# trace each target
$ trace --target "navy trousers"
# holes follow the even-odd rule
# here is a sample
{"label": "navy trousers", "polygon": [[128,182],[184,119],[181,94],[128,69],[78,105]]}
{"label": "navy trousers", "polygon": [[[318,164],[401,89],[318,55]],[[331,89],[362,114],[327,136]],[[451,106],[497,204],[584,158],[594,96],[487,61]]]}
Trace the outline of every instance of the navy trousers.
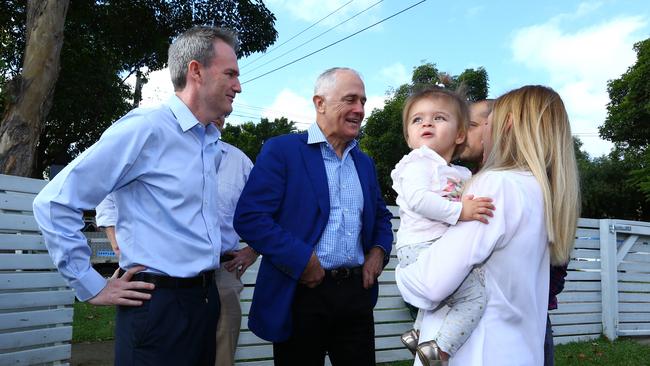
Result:
{"label": "navy trousers", "polygon": [[361,274],[337,281],[327,276],[322,283],[314,288],[298,285],[293,303],[293,332],[289,340],[273,344],[274,364],[278,366],[322,366],[327,352],[333,366],[371,366],[375,365],[374,323],[371,291],[364,289]]}
{"label": "navy trousers", "polygon": [[216,331],[220,310],[220,305],[218,291],[214,283],[205,287],[181,288],[157,288],[151,292],[152,298],[139,307],[117,306],[115,337],[115,366],[143,365],[156,365],[193,366],[198,365],[213,366],[215,362],[216,344]]}

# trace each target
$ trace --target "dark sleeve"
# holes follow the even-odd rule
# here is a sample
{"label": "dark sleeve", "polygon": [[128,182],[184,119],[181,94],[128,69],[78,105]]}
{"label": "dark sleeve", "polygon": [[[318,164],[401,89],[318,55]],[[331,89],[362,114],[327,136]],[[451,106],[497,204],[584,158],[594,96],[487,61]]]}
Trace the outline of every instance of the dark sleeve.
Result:
{"label": "dark sleeve", "polygon": [[562,292],[564,288],[565,282],[565,277],[567,276],[567,272],[568,262],[566,265],[556,266],[551,266],[550,271],[549,296],[549,304],[548,309],[552,310],[557,308],[557,300],[556,296]]}

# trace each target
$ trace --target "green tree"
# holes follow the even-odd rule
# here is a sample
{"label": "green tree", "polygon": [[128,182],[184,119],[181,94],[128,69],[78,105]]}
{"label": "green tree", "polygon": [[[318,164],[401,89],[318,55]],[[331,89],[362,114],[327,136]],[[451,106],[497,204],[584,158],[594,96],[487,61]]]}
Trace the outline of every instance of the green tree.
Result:
{"label": "green tree", "polygon": [[456,79],[456,84],[465,87],[465,93],[468,99],[473,102],[486,99],[488,94],[489,85],[487,72],[482,66],[477,69],[465,69]]}
{"label": "green tree", "polygon": [[264,142],[272,137],[290,133],[294,133],[297,131],[294,122],[290,122],[287,118],[275,118],[272,122],[265,118],[261,118],[259,123],[248,122],[238,125],[227,125],[222,132],[222,137],[223,141],[230,143],[240,149],[254,162],[261,149]]}
{"label": "green tree", "polygon": [[34,167],[36,146],[41,130],[42,121],[50,110],[52,103],[52,95],[59,76],[60,58],[64,28],[64,22],[69,4],[68,0],[31,0],[27,3],[8,1],[0,3],[0,11],[4,6],[13,5],[25,14],[20,26],[15,13],[1,11],[0,21],[8,22],[0,30],[1,56],[10,55],[13,36],[22,35],[23,57],[4,57],[0,66],[19,69],[23,72],[10,78],[6,72],[0,70],[2,85],[0,89],[3,95],[0,99],[5,107],[0,126],[0,173],[24,176],[30,176]]}
{"label": "green tree", "polygon": [[487,98],[488,86],[488,75],[484,68],[466,70],[458,76],[454,76],[438,71],[434,63],[426,63],[414,68],[411,83],[403,85],[392,91],[388,91],[389,95],[382,109],[376,109],[370,114],[362,131],[362,136],[360,140],[361,148],[375,160],[380,186],[385,200],[389,204],[395,204],[396,194],[392,188],[392,181],[390,177],[390,173],[398,161],[410,151],[404,140],[402,124],[402,111],[405,100],[412,90],[428,86],[442,86],[454,89],[463,84],[468,100],[475,101]]}
{"label": "green tree", "polygon": [[[625,166],[629,169],[621,178],[631,182],[638,190],[645,195],[645,200],[650,201],[650,139],[650,38],[633,45],[637,55],[637,61],[619,78],[608,82],[608,90],[610,101],[607,107],[608,114],[604,124],[599,129],[601,137],[614,142],[615,148],[612,159],[622,158]],[[631,195],[632,202],[638,201],[641,195]]]}
{"label": "green tree", "polygon": [[575,138],[575,147],[578,166],[580,174],[582,209],[581,217],[601,219],[602,218],[611,218],[650,221],[650,202],[638,199],[641,195],[639,188],[629,177],[630,170],[634,164],[628,160],[624,159],[621,154],[613,153],[609,155],[591,159],[588,154],[580,150],[582,143]]}
{"label": "green tree", "polygon": [[629,155],[638,155],[646,150],[650,142],[650,38],[633,45],[637,55],[637,61],[619,78],[608,82],[608,90],[610,101],[607,107],[608,113],[604,124],[598,129],[602,138],[612,141],[617,149],[625,152]]}
{"label": "green tree", "polygon": [[[275,17],[260,0],[188,0],[180,1],[158,0],[75,0],[70,3],[65,23],[66,37],[61,50],[61,71],[53,97],[52,110],[38,125],[43,126],[38,142],[38,166],[33,170],[38,177],[45,167],[55,162],[66,163],[97,140],[103,131],[114,121],[140,100],[134,100],[134,94],[125,83],[127,76],[136,75],[141,82],[145,82],[149,72],[165,68],[169,44],[176,35],[195,24],[206,24],[230,28],[237,31],[241,44],[239,57],[267,49],[275,40],[278,34],[274,28]],[[24,27],[26,16],[25,1],[9,0],[0,3],[0,25],[0,59],[0,72],[5,80],[16,80],[22,73],[22,60],[25,47]],[[0,86],[1,94],[6,94],[8,82]],[[8,98],[0,94],[0,100]]]}

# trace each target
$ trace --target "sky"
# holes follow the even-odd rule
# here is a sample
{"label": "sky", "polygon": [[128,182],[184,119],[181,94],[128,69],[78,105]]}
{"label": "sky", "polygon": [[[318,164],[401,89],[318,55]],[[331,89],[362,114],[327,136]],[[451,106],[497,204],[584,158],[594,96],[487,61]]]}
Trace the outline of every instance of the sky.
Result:
{"label": "sky", "polygon": [[[242,90],[233,103],[233,111],[226,123],[237,124],[248,121],[258,122],[261,117],[274,118],[283,116],[294,122],[299,129],[306,129],[314,120],[315,114],[312,99],[314,81],[322,71],[335,66],[351,67],[359,71],[365,82],[367,98],[366,117],[376,108],[382,108],[384,100],[391,90],[409,81],[414,68],[426,62],[434,63],[439,70],[456,75],[468,68],[485,67],[489,77],[489,97],[494,98],[512,89],[529,84],[538,84],[552,87],[562,96],[568,111],[573,133],[583,141],[583,149],[593,157],[608,154],[613,144],[598,138],[598,127],[605,121],[608,98],[607,81],[621,76],[636,60],[633,44],[650,37],[650,3],[646,0],[564,1],[479,1],[461,0],[450,2],[427,0],[399,14],[395,14],[415,4],[421,0],[266,0],[265,5],[276,17],[277,42],[263,54],[257,53],[239,60]],[[144,88],[142,105],[158,104],[168,98],[173,91],[167,69],[153,72]],[[265,76],[257,77],[349,36],[359,33],[301,60]]]}

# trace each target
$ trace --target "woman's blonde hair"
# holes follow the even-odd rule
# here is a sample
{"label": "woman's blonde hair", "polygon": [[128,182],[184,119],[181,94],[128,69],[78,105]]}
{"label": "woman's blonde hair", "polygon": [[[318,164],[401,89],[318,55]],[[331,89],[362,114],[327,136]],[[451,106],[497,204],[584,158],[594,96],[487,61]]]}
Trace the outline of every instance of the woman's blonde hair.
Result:
{"label": "woman's blonde hair", "polygon": [[[445,89],[434,87],[426,87],[415,91],[406,99],[402,113],[403,133],[407,146],[409,142],[408,130],[409,120],[409,114],[413,104],[423,99],[444,100],[451,105],[458,121],[457,133],[465,137],[469,128],[469,107],[462,95],[462,90],[457,92]],[[454,151],[453,158],[457,157],[464,146],[465,142],[461,144],[457,145]]]}
{"label": "woman's blonde hair", "polygon": [[525,86],[500,96],[495,102],[492,119],[492,140],[494,144],[485,164],[484,170],[520,169],[530,170],[540,184],[543,193],[547,231],[551,252],[551,262],[554,266],[568,263],[575,240],[576,227],[580,212],[580,194],[578,173],[569,120],[563,101],[554,90],[543,86]]}

